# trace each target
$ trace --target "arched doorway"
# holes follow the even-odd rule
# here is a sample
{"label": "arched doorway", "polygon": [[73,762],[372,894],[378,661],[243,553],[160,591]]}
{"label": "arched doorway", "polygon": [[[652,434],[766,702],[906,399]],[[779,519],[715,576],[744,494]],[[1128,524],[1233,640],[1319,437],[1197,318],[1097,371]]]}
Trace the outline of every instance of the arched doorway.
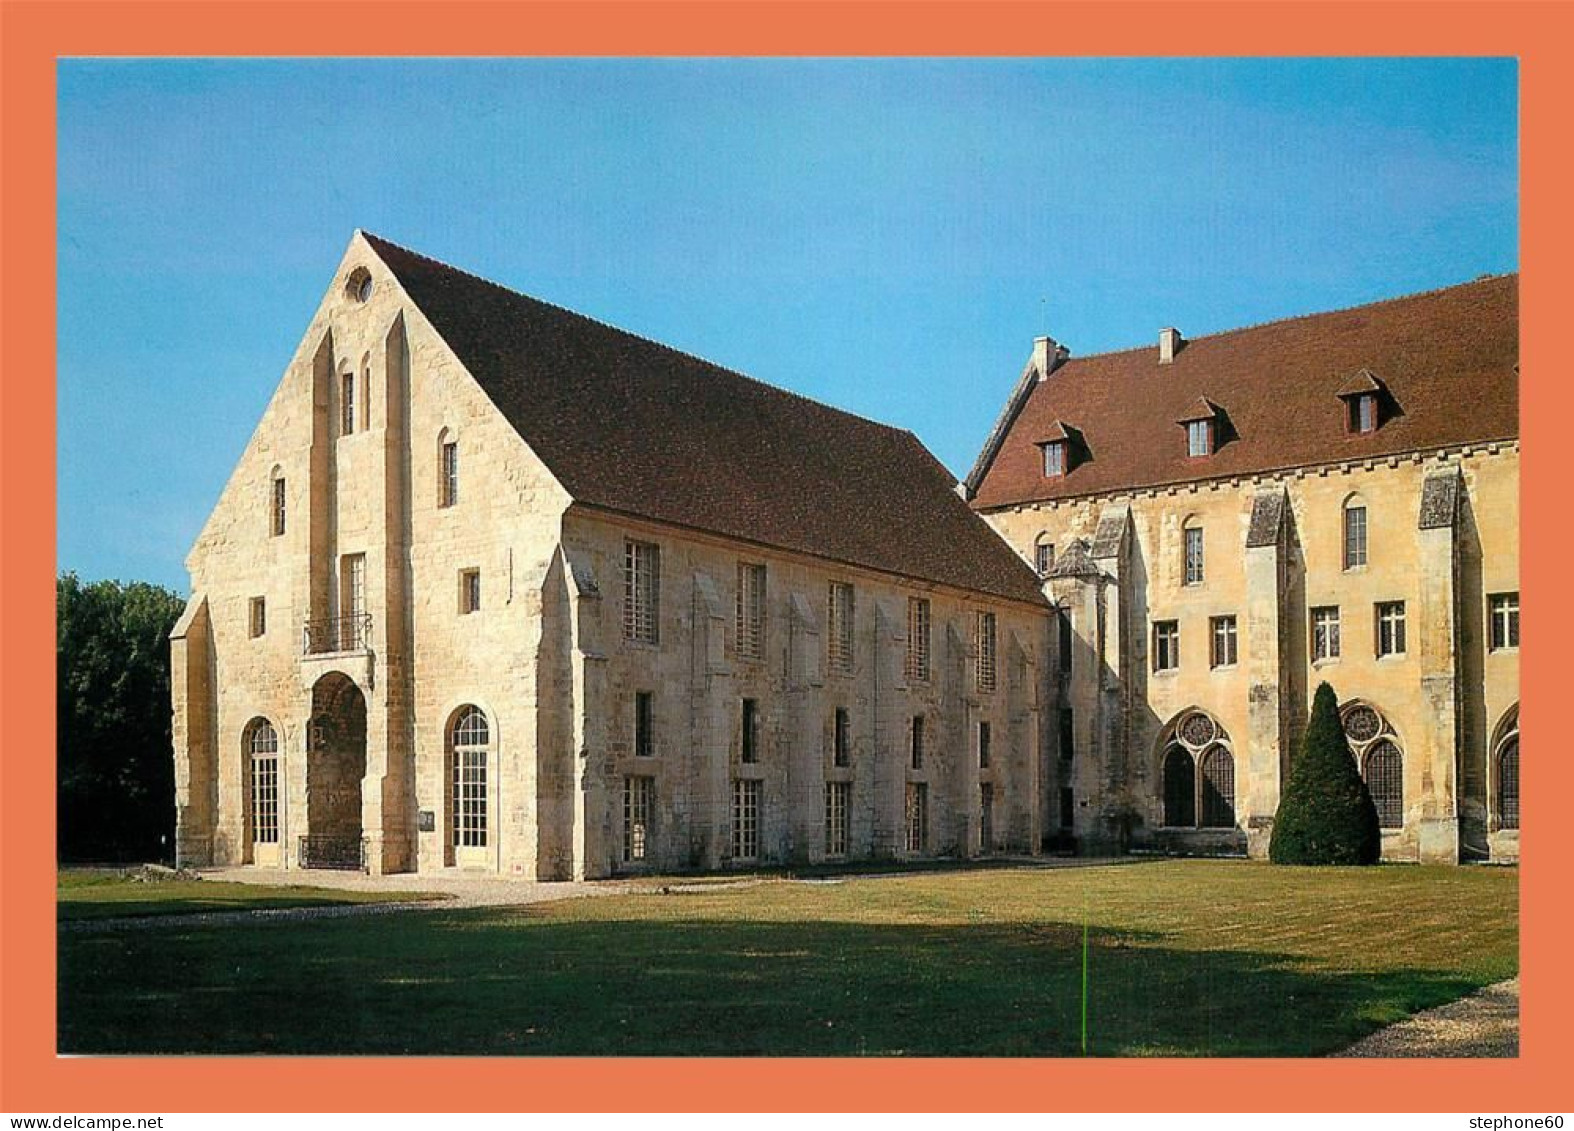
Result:
{"label": "arched doorway", "polygon": [[447,756],[447,805],[450,836],[448,864],[463,867],[484,867],[490,862],[489,839],[489,787],[492,735],[486,715],[480,708],[468,704],[455,712],[448,727]]}
{"label": "arched doorway", "polygon": [[246,783],[247,787],[246,807],[250,863],[274,867],[279,864],[280,823],[279,818],[279,743],[277,731],[269,720],[260,717],[252,720],[245,730],[243,743],[247,761]]}
{"label": "arched doorway", "polygon": [[307,868],[365,869],[366,847],[362,827],[362,785],[366,769],[366,700],[360,688],[343,673],[330,672],[317,681],[312,690],[312,713],[308,733],[307,768],[307,833],[300,845],[300,867]]}

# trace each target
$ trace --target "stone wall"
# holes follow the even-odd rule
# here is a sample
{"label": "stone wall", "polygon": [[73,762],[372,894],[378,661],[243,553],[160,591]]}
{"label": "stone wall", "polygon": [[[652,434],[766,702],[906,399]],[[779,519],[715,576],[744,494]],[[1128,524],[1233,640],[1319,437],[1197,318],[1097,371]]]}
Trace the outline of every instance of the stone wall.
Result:
{"label": "stone wall", "polygon": [[[1518,444],[1493,445],[1372,461],[1348,461],[1274,475],[1024,506],[985,515],[1029,562],[1039,541],[1054,544],[1060,568],[1048,584],[1072,633],[1070,674],[1059,681],[1051,711],[1071,710],[1074,756],[1051,759],[1049,788],[1074,790],[1074,835],[1087,846],[1107,850],[1124,843],[1173,850],[1265,850],[1279,792],[1318,682],[1330,681],[1344,705],[1360,699],[1381,711],[1403,751],[1404,827],[1383,833],[1387,859],[1517,858],[1517,832],[1499,829],[1495,754],[1518,698],[1518,649],[1488,649],[1488,595],[1518,591]],[[1235,762],[1237,838],[1163,829],[1161,765],[1168,727],[1192,709],[1203,710],[1228,732]],[[1408,643],[1403,655],[1378,657],[1375,644],[1375,604],[1405,601]],[[1355,496],[1368,508],[1368,565],[1346,570],[1343,559],[1344,506]],[[1341,656],[1312,661],[1310,609],[1340,607]],[[1153,622],[1178,621],[1181,663],[1172,671],[1153,670]],[[1210,652],[1210,622],[1236,616],[1239,654],[1234,665],[1214,666]],[[1186,585],[1183,529],[1193,523],[1204,531],[1204,580]]]}

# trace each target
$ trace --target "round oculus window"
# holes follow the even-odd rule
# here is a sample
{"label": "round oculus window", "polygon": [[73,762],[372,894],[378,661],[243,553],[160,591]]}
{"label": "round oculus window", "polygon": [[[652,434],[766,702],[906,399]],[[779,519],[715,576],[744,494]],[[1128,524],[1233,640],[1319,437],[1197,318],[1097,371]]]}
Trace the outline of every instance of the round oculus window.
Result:
{"label": "round oculus window", "polygon": [[373,280],[368,270],[363,267],[357,267],[348,277],[346,285],[346,294],[357,303],[366,303],[371,296],[373,288]]}

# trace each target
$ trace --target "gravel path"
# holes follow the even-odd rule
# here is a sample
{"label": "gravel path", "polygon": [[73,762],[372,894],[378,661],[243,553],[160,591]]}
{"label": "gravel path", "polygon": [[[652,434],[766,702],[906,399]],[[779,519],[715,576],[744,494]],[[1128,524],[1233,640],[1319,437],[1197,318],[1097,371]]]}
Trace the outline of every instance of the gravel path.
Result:
{"label": "gravel path", "polygon": [[1519,982],[1517,978],[1488,987],[1450,1004],[1428,1010],[1372,1034],[1336,1055],[1346,1057],[1515,1057],[1519,1056]]}

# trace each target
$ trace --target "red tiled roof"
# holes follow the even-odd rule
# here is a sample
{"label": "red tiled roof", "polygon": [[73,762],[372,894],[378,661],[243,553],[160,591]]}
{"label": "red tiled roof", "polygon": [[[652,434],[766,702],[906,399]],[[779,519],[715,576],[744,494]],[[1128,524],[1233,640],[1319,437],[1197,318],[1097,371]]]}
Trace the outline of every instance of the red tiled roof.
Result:
{"label": "red tiled roof", "polygon": [[1044,600],[1037,575],[956,495],[954,478],[913,435],[789,393],[665,346],[512,291],[365,233],[364,237],[506,418],[577,502],[943,585],[1041,605]]}
{"label": "red tiled roof", "polygon": [[[972,505],[982,509],[1398,453],[1518,437],[1518,275],[1512,274],[1329,313],[1316,314],[1188,340],[1170,364],[1160,365],[1156,346],[1067,360],[1032,388],[994,457],[977,481]],[[1378,376],[1389,400],[1381,428],[1364,435],[1350,434],[1343,401],[1363,369]],[[1199,397],[1215,403],[1229,419],[1230,433],[1210,457],[1188,458],[1185,435],[1174,424],[1196,408]],[[1046,479],[1037,444],[1050,437],[1057,422],[1080,429],[1086,451],[1067,475]]]}

